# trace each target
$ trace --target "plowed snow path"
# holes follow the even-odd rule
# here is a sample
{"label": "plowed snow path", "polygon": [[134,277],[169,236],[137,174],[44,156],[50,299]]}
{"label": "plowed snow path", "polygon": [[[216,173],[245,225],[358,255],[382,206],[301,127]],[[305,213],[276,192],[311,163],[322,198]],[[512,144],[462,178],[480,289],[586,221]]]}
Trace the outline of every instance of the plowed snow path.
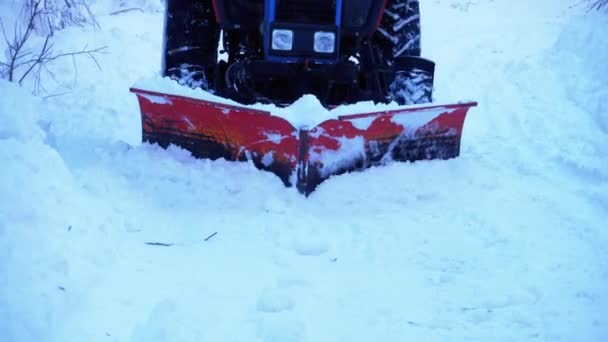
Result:
{"label": "plowed snow path", "polygon": [[[396,164],[327,180],[308,200],[284,186],[274,175],[256,171],[252,165],[192,159],[185,151],[141,145],[137,101],[126,89],[137,79],[158,69],[162,16],[135,12],[106,17],[97,2],[102,31],[67,30],[58,33],[58,48],[109,45],[109,53],[100,58],[103,73],[83,61],[72,93],[41,101],[5,82],[0,82],[0,180],[0,341],[265,341],[270,342],[339,341],[604,341],[608,335],[608,182],[606,78],[607,39],[608,17],[593,13],[581,19],[582,7],[568,8],[568,1],[448,1],[422,1],[425,55],[437,61],[437,100],[477,100],[480,104],[467,119],[461,157],[454,160]],[[69,64],[55,66],[59,81],[70,83],[74,77]]]}

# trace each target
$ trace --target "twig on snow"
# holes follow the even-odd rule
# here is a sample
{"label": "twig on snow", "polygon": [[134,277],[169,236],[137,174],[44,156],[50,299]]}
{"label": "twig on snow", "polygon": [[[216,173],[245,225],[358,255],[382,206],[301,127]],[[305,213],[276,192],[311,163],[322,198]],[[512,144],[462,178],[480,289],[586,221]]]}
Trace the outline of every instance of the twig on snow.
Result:
{"label": "twig on snow", "polygon": [[[60,93],[47,95],[41,98],[44,100],[46,100],[48,99],[65,95],[72,93],[70,92],[63,92],[65,93]],[[69,231],[70,231],[72,227],[70,226],[68,230]]]}
{"label": "twig on snow", "polygon": [[216,235],[218,234],[218,232],[214,232],[214,233],[205,238],[204,241],[206,242],[208,241]]}
{"label": "twig on snow", "polygon": [[144,13],[144,11],[143,9],[138,7],[133,7],[135,8],[131,8],[120,10],[113,12],[109,13],[109,15],[115,15],[132,11],[137,10],[141,12],[142,13]]}
{"label": "twig on snow", "polygon": [[155,242],[145,242],[146,245],[154,246],[169,247],[174,245],[173,243],[169,243]]}

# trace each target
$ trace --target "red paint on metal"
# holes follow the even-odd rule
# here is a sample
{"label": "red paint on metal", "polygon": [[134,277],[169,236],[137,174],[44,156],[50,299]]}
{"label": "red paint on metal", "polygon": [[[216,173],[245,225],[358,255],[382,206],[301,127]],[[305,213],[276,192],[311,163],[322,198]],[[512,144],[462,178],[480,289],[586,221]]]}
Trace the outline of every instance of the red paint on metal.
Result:
{"label": "red paint on metal", "polygon": [[220,15],[219,8],[217,2],[217,0],[212,0],[212,3],[215,15],[216,21],[219,25],[221,23],[220,20]]}
{"label": "red paint on metal", "polygon": [[185,138],[204,139],[223,146],[228,153],[227,158],[231,160],[242,160],[247,159],[247,153],[253,153],[261,157],[272,152],[274,159],[295,168],[297,160],[296,152],[297,144],[296,129],[287,121],[279,117],[271,116],[268,112],[174,95],[169,95],[137,89],[130,90],[138,95],[142,117],[142,126],[144,133],[165,132],[177,133]]}
{"label": "red paint on metal", "polygon": [[154,92],[138,89],[131,89],[138,97],[140,105],[144,140],[165,146],[172,143],[192,151],[195,156],[215,159],[224,158],[231,160],[253,160],[257,167],[274,172],[288,185],[292,185],[292,176],[297,174],[298,188],[307,195],[323,180],[332,175],[381,164],[388,160],[401,160],[444,159],[456,157],[459,153],[461,135],[466,114],[471,107],[476,106],[476,102],[409,107],[394,110],[343,116],[325,121],[308,131],[298,130],[286,120],[264,111],[185,97]]}
{"label": "red paint on metal", "polygon": [[376,31],[379,28],[384,14],[384,9],[385,11],[388,0],[384,0],[384,3],[380,10],[380,11],[376,25]]}
{"label": "red paint on metal", "polygon": [[[363,142],[361,158],[368,162],[374,157],[369,155],[378,144],[384,144],[387,149],[381,151],[382,156],[390,152],[389,145],[397,139],[406,137],[410,141],[441,137],[454,137],[459,144],[460,139],[466,114],[469,109],[478,104],[474,102],[457,104],[403,108],[403,109],[361,114],[341,116],[337,119],[325,121],[311,130],[308,144],[310,153],[321,154],[325,151],[332,151],[331,153],[353,157],[352,146],[344,146],[344,141],[361,137]],[[429,113],[438,113],[427,122],[416,126],[409,132],[407,125],[399,124],[399,117],[415,115]],[[371,120],[358,129],[352,120],[366,119]],[[322,157],[317,161],[318,167],[323,167],[324,161]],[[431,159],[422,157],[413,159]]]}

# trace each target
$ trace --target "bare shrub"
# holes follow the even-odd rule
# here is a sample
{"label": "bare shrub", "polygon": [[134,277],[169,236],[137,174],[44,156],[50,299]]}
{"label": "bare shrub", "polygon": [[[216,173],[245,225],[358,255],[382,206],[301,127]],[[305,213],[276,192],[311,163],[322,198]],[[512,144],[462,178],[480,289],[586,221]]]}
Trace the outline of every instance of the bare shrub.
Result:
{"label": "bare shrub", "polygon": [[98,27],[98,24],[88,5],[87,0],[25,0],[23,7],[24,17],[26,21],[29,17],[31,11],[35,6],[39,7],[40,11],[34,22],[34,30],[41,35],[53,35],[54,32],[65,28],[69,26],[79,26],[92,25]]}
{"label": "bare shrub", "polygon": [[[0,28],[7,51],[6,62],[0,61],[0,77],[4,78],[11,82],[15,82],[21,85],[28,76],[33,76],[34,84],[34,93],[39,93],[41,86],[40,79],[43,71],[55,80],[53,73],[48,69],[48,63],[66,57],[71,57],[75,67],[77,56],[85,56],[90,58],[100,67],[96,59],[96,54],[102,53],[106,46],[93,49],[84,48],[78,51],[55,53],[52,38],[54,33],[58,26],[52,26],[50,13],[44,7],[45,0],[27,0],[24,11],[23,22],[16,22],[11,35],[8,31],[0,17]],[[47,21],[42,47],[33,49],[27,46],[35,32],[41,28],[40,23]],[[63,25],[69,22],[66,16]],[[69,20],[76,20],[74,16]],[[79,22],[70,22],[75,25]],[[59,14],[54,14],[59,18]]]}
{"label": "bare shrub", "polygon": [[591,9],[600,10],[604,9],[608,10],[608,0],[591,0]]}

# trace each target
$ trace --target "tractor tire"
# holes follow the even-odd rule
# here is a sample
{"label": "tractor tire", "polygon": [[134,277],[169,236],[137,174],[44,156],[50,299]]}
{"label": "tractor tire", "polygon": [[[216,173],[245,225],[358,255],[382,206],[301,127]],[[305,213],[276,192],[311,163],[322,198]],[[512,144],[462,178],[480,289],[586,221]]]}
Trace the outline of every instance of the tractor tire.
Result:
{"label": "tractor tire", "polygon": [[214,73],[216,68],[220,28],[216,22],[211,0],[166,0],[162,70],[163,75],[176,80],[181,84],[194,88],[199,87],[206,90],[211,90],[213,86]]}
{"label": "tractor tire", "polygon": [[385,57],[394,58],[402,56],[421,56],[421,49],[420,36],[421,38],[419,0],[388,0],[380,26],[377,31],[380,39],[383,43]]}
{"label": "tractor tire", "polygon": [[423,104],[432,102],[432,98],[435,64],[431,61],[419,57],[407,56],[395,58],[394,65],[396,72],[393,80],[388,89],[390,99],[401,105]]}
{"label": "tractor tire", "polygon": [[434,63],[425,59],[420,58],[421,52],[421,45],[420,40],[421,36],[419,0],[388,0],[384,15],[376,35],[376,43],[380,49],[383,63],[394,70],[392,79],[387,80],[387,100],[396,102],[400,105],[421,104],[431,102],[433,85],[434,69]]}

